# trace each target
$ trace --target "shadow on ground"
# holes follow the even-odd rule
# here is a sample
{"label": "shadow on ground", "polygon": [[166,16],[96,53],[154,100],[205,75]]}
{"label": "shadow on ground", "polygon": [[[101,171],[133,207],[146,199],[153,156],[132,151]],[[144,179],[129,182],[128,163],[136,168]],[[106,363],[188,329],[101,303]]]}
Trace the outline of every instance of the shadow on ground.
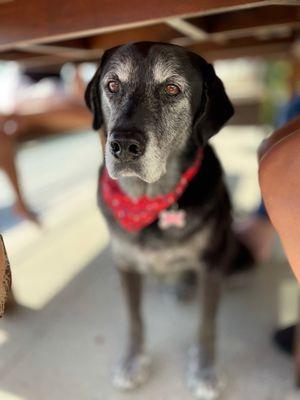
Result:
{"label": "shadow on ground", "polygon": [[13,208],[9,206],[6,207],[1,207],[0,210],[0,232],[4,233],[3,232],[16,226],[23,221],[22,220],[22,219],[14,214],[13,212]]}

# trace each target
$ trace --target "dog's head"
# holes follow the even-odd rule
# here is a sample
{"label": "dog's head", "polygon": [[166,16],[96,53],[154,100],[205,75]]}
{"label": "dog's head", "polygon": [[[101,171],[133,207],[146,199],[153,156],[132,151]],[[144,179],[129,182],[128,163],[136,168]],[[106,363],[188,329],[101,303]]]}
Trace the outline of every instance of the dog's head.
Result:
{"label": "dog's head", "polygon": [[87,105],[93,113],[93,126],[97,131],[103,124],[107,138],[105,148],[105,158],[108,171],[112,179],[124,176],[137,176],[145,182],[155,182],[165,173],[167,160],[170,156],[182,151],[192,135],[200,145],[204,145],[210,137],[217,133],[225,123],[233,114],[233,108],[226,94],[222,83],[215,73],[214,68],[199,56],[175,45],[147,42],[142,42],[122,46],[106,51],[102,58],[100,66],[88,86],[85,95]]}

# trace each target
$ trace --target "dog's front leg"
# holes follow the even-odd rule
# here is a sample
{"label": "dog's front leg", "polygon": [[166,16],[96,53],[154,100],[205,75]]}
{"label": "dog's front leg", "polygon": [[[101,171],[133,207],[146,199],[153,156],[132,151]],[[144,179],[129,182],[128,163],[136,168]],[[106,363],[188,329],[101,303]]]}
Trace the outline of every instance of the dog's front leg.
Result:
{"label": "dog's front leg", "polygon": [[198,331],[197,342],[195,348],[191,349],[188,373],[188,383],[191,390],[197,399],[206,400],[217,399],[219,391],[219,385],[215,369],[215,353],[216,331],[216,321],[221,289],[221,277],[218,271],[213,271],[206,268],[199,273],[199,280],[200,286],[199,290],[200,306],[200,323]]}
{"label": "dog's front leg", "polygon": [[144,340],[143,323],[141,315],[142,285],[142,279],[141,274],[131,271],[120,270],[120,275],[128,312],[129,323],[128,342],[125,354],[117,368],[114,375],[114,385],[118,388],[127,390],[132,389],[146,381],[149,374],[149,358],[144,352]]}

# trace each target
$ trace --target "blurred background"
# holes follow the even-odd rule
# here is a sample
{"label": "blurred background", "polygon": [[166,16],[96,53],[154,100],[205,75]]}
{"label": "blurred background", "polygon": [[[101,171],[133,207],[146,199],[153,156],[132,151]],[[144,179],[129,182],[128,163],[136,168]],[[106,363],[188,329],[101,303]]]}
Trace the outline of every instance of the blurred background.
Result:
{"label": "blurred background", "polygon": [[[96,5],[91,0],[70,2],[57,13],[55,6],[33,0],[25,7],[17,0],[0,2],[0,231],[6,242],[13,272],[13,296],[10,300],[6,316],[0,323],[0,400],[48,400],[190,399],[184,380],[185,352],[192,340],[197,321],[195,303],[178,304],[172,292],[172,282],[148,279],[145,312],[148,329],[149,347],[154,356],[153,379],[144,387],[128,395],[116,393],[110,385],[111,370],[121,350],[126,324],[118,280],[108,249],[109,237],[105,223],[96,205],[97,176],[102,154],[98,133],[91,131],[91,116],[83,101],[84,88],[91,78],[105,49],[130,41],[151,40],[180,44],[200,54],[213,63],[235,106],[236,114],[213,142],[224,167],[233,200],[235,219],[243,218],[252,214],[259,207],[260,197],[257,179],[256,151],[261,141],[280,125],[291,104],[297,104],[300,88],[300,6],[298,1],[211,1],[209,6],[199,2],[154,2],[145,6],[133,1],[121,6],[118,1]],[[220,368],[225,374],[228,383],[224,399],[237,400],[297,400],[300,396],[295,386],[294,357],[280,353],[271,341],[274,328],[298,323],[298,287],[290,271],[277,239],[269,257],[258,265],[254,273],[239,282],[227,282],[221,309],[219,326],[220,338],[219,348]]]}

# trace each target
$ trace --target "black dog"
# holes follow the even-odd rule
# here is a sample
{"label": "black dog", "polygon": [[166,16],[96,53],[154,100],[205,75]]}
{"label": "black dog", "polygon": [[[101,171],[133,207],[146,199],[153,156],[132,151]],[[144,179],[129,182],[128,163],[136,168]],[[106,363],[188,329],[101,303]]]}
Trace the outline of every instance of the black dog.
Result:
{"label": "black dog", "polygon": [[221,81],[216,75],[213,67],[199,56],[180,47],[168,44],[143,42],[118,47],[107,51],[102,58],[100,66],[86,91],[86,101],[94,117],[93,126],[97,131],[103,124],[106,138],[105,153],[105,165],[100,172],[99,200],[110,229],[115,262],[120,271],[129,313],[129,344],[124,358],[116,371],[114,382],[116,386],[127,389],[134,387],[146,380],[149,362],[144,352],[143,327],[140,306],[142,272],[166,273],[176,271],[194,270],[199,274],[201,283],[199,317],[200,321],[196,348],[191,357],[188,378],[189,387],[198,398],[207,400],[217,398],[219,385],[215,370],[215,351],[216,319],[222,276],[229,273],[239,254],[240,247],[232,231],[230,202],[223,179],[222,168],[212,149],[206,142],[220,130],[234,112]]}

